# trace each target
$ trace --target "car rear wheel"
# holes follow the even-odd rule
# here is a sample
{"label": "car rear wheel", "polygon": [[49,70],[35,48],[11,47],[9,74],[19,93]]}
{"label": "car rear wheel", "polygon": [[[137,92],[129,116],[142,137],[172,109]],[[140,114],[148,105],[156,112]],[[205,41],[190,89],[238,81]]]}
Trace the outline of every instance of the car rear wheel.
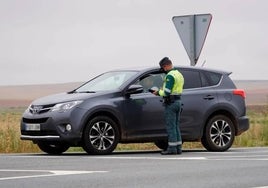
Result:
{"label": "car rear wheel", "polygon": [[85,151],[89,154],[108,154],[112,152],[116,147],[118,143],[119,139],[119,132],[117,127],[114,121],[108,117],[104,116],[97,116],[91,120],[85,128],[83,137],[84,143],[83,147]]}
{"label": "car rear wheel", "polygon": [[168,148],[168,141],[166,140],[159,140],[154,142],[156,146],[160,149],[165,150]]}
{"label": "car rear wheel", "polygon": [[202,143],[205,148],[209,151],[225,151],[229,149],[232,145],[234,140],[235,135],[235,131],[233,123],[227,116],[223,115],[216,115],[209,120],[206,126],[204,134],[201,140]]}
{"label": "car rear wheel", "polygon": [[70,146],[68,144],[62,143],[56,143],[42,142],[38,142],[37,144],[40,149],[44,152],[48,153],[49,154],[56,155],[61,154],[69,149]]}

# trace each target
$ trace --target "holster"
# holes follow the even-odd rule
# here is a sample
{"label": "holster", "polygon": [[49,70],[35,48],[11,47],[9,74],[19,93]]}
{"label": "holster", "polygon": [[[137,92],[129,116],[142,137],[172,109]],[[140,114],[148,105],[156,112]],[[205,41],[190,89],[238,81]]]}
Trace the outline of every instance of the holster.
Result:
{"label": "holster", "polygon": [[169,105],[171,103],[169,95],[168,97],[163,97],[163,104],[165,105]]}

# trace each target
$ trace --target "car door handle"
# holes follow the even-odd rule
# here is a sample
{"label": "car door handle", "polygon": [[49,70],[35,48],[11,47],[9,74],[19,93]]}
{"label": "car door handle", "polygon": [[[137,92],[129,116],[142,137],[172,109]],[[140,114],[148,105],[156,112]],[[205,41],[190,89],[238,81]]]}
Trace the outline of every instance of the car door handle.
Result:
{"label": "car door handle", "polygon": [[214,96],[212,95],[208,95],[202,99],[209,100],[213,100],[214,98]]}

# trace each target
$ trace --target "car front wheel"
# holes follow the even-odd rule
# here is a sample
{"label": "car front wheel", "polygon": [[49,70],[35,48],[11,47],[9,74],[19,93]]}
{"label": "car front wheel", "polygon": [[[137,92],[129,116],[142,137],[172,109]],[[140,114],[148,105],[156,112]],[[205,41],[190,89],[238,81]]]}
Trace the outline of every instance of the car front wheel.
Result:
{"label": "car front wheel", "polygon": [[202,143],[205,148],[209,151],[225,151],[229,149],[232,145],[234,140],[235,135],[235,131],[233,123],[227,116],[223,115],[216,115],[209,120],[206,126],[204,134],[201,140]]}
{"label": "car front wheel", "polygon": [[112,152],[116,147],[118,143],[119,139],[119,132],[117,127],[114,121],[108,117],[104,116],[100,116],[93,118],[87,125],[84,131],[84,133],[83,137],[84,143],[83,147],[85,151],[89,154],[108,154]]}

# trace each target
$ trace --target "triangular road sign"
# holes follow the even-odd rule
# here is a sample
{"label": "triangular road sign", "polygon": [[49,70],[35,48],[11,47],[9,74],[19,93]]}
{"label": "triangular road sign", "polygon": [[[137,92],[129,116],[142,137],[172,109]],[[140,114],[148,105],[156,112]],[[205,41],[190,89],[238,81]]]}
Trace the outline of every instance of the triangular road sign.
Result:
{"label": "triangular road sign", "polygon": [[212,14],[198,14],[200,15],[196,15],[174,16],[172,20],[179,35],[186,51],[190,59],[191,63],[193,67],[197,62],[203,47],[207,34],[212,18]]}

